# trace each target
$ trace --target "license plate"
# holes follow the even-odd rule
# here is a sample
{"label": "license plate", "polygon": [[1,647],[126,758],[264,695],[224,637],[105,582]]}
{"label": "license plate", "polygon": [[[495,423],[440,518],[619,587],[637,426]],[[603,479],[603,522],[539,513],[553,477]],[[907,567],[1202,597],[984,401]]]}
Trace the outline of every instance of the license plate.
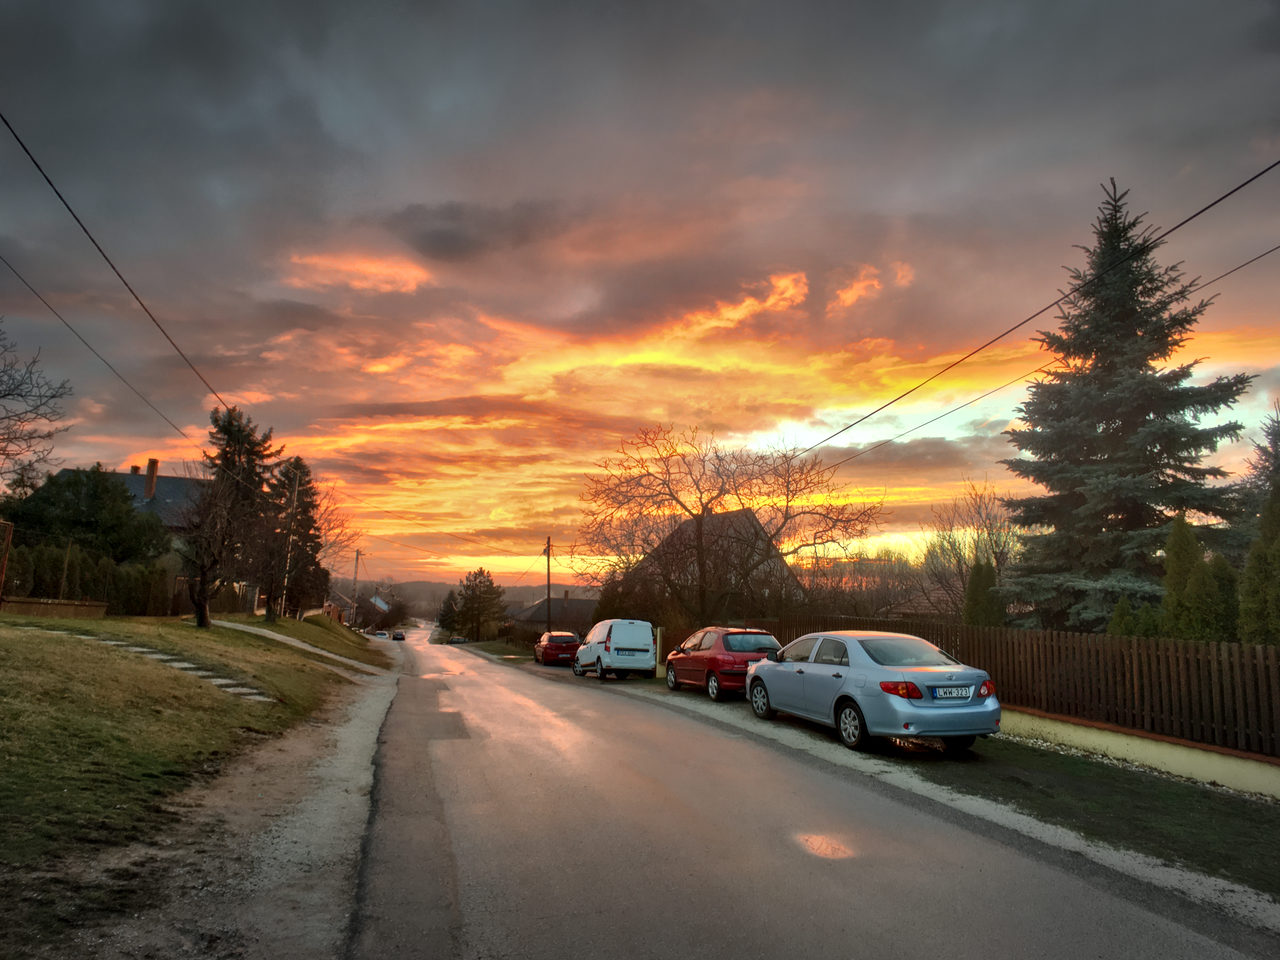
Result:
{"label": "license plate", "polygon": [[933,688],[933,694],[935,699],[967,699],[971,697],[972,691],[971,685],[964,687],[937,687]]}
{"label": "license plate", "polygon": [[629,650],[620,649],[616,652],[622,656],[634,656],[636,651]]}

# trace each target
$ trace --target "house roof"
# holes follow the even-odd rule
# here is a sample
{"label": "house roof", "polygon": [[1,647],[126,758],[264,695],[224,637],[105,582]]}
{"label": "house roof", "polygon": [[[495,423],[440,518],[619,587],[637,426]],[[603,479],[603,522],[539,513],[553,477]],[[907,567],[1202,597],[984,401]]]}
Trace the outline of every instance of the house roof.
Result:
{"label": "house roof", "polygon": [[[590,622],[593,618],[597,601],[593,599],[551,597],[551,619],[553,623],[579,623]],[[536,603],[525,607],[513,615],[512,619],[519,622],[543,625],[547,624],[547,600],[544,598]]]}
{"label": "house roof", "polygon": [[205,481],[199,478],[156,475],[155,480],[156,484],[154,496],[148,500],[144,498],[147,477],[143,473],[109,472],[111,476],[124,483],[139,511],[156,514],[166,528],[171,530],[185,528],[188,524],[187,513],[194,504]]}
{"label": "house roof", "polygon": [[[779,565],[789,586],[798,592],[803,594],[803,587],[764,528],[754,510],[746,508],[702,516],[704,542],[717,544],[716,556],[709,558],[713,567],[728,562],[731,566],[735,559],[762,557]],[[682,522],[642,559],[633,572],[643,572],[649,564],[685,560],[692,564],[697,518],[689,517]]]}

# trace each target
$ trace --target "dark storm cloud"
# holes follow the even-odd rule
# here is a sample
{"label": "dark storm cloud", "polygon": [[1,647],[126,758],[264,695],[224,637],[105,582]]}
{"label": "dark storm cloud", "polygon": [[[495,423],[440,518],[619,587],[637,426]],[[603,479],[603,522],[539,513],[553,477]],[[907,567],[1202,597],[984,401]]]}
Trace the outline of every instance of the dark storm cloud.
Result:
{"label": "dark storm cloud", "polygon": [[928,437],[894,442],[870,449],[872,444],[862,447],[825,447],[821,450],[823,461],[830,463],[848,460],[840,469],[841,476],[852,477],[888,474],[899,480],[916,472],[920,482],[932,482],[940,479],[948,481],[993,469],[998,470],[997,461],[1016,453],[1001,433],[988,432],[955,438]]}
{"label": "dark storm cloud", "polygon": [[255,324],[260,330],[273,331],[303,330],[314,331],[341,326],[346,321],[337,314],[318,305],[301,301],[281,299],[257,304],[254,313]]}
{"label": "dark storm cloud", "polygon": [[428,260],[451,262],[477,259],[496,251],[520,248],[554,237],[563,227],[563,219],[554,204],[529,201],[520,202],[504,208],[455,201],[434,205],[413,204],[387,217],[386,226]]}

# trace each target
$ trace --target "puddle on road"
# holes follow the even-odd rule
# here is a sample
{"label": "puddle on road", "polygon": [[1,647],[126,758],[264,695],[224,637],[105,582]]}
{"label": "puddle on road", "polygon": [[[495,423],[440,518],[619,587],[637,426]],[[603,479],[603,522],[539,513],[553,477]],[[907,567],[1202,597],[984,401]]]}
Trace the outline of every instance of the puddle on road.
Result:
{"label": "puddle on road", "polygon": [[805,834],[797,834],[795,838],[798,844],[807,852],[815,856],[825,859],[847,859],[855,856],[854,852],[833,837],[825,835]]}

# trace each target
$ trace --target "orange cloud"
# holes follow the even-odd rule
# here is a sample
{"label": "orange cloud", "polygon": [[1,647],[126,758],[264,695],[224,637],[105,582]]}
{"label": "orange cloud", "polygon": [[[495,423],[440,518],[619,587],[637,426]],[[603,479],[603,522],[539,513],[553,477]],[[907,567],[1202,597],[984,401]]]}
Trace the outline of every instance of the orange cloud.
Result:
{"label": "orange cloud", "polygon": [[836,291],[834,298],[827,304],[827,313],[830,314],[838,309],[850,307],[860,300],[877,295],[882,288],[878,269],[870,265],[862,265],[859,270],[856,278],[844,287]]}
{"label": "orange cloud", "polygon": [[914,281],[914,270],[909,263],[899,261],[895,261],[889,265],[894,272],[894,285],[900,287],[910,287]]}
{"label": "orange cloud", "polygon": [[763,299],[749,296],[736,303],[717,303],[713,310],[694,312],[686,315],[671,326],[687,335],[698,336],[717,330],[732,329],[748,319],[761,313],[780,310],[801,305],[808,294],[808,282],[805,273],[771,274],[769,281],[771,288]]}
{"label": "orange cloud", "polygon": [[422,286],[434,283],[431,273],[412,261],[403,258],[377,257],[358,254],[317,254],[295,255],[289,259],[297,270],[283,280],[289,286],[307,289],[322,289],[341,287],[376,293],[412,293]]}

